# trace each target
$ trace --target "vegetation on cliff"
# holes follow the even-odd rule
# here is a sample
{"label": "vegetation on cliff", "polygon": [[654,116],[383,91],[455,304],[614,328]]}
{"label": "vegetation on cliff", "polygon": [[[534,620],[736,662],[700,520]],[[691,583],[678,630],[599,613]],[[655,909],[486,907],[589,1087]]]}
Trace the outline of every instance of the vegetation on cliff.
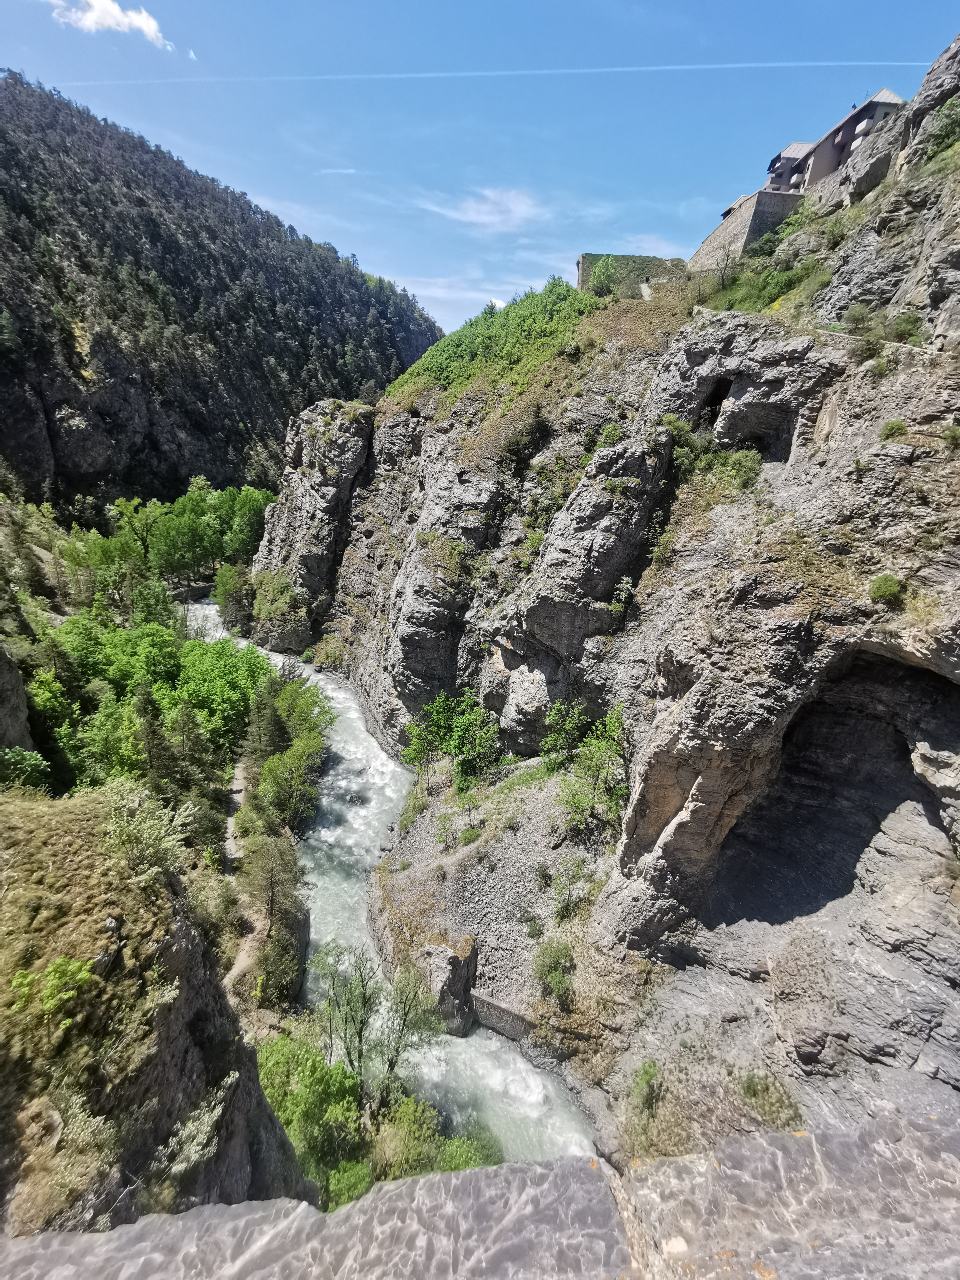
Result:
{"label": "vegetation on cliff", "polygon": [[475,382],[494,388],[504,385],[514,394],[526,388],[533,373],[545,362],[568,346],[581,319],[605,305],[592,294],[582,293],[556,276],[540,292],[530,291],[499,310],[493,303],[461,328],[441,339],[390,386],[389,395],[395,399],[411,400],[425,390],[437,388],[455,397]]}
{"label": "vegetation on cliff", "polygon": [[312,1010],[289,1023],[285,1033],[263,1042],[258,1050],[262,1086],[289,1135],[305,1172],[321,1186],[327,1207],[334,1208],[363,1194],[375,1181],[498,1163],[503,1154],[493,1136],[477,1125],[450,1135],[436,1109],[408,1093],[401,1078],[412,1057],[437,1038],[442,1028],[435,1001],[414,969],[402,967],[389,985],[379,977],[377,964],[365,950],[327,946],[318,952],[312,963],[318,998]]}

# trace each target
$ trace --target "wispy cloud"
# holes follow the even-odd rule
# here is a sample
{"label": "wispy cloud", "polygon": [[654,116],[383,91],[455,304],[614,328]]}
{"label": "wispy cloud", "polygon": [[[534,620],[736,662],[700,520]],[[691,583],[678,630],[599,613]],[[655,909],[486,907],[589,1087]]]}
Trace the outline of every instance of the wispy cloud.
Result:
{"label": "wispy cloud", "polygon": [[198,62],[198,57],[194,50],[190,48],[187,55],[189,60],[193,62]]}
{"label": "wispy cloud", "polygon": [[453,221],[471,226],[485,232],[496,233],[515,232],[528,225],[545,221],[551,214],[531,193],[516,189],[487,187],[478,189],[456,201],[439,197],[423,197],[416,200],[418,207]]}
{"label": "wispy cloud", "polygon": [[[764,61],[746,62],[651,64],[623,66],[548,68],[374,72],[360,71],[291,74],[267,74],[149,79],[86,80],[63,82],[63,87],[85,87],[152,83],[229,84],[306,83],[357,81],[415,81],[630,75],[685,73],[800,70],[830,68],[865,68],[928,67],[928,57],[920,60],[900,60]],[[87,6],[119,8],[114,0],[81,0]],[[65,6],[67,0],[50,0],[54,5]]]}
{"label": "wispy cloud", "polygon": [[359,170],[352,167],[330,167],[322,168],[317,171],[320,176],[339,175],[350,176],[358,174]]}
{"label": "wispy cloud", "polygon": [[157,47],[170,52],[175,46],[163,36],[157,19],[144,8],[131,9],[123,7],[117,0],[48,0],[54,11],[53,16],[60,23],[90,33],[102,31],[138,32]]}

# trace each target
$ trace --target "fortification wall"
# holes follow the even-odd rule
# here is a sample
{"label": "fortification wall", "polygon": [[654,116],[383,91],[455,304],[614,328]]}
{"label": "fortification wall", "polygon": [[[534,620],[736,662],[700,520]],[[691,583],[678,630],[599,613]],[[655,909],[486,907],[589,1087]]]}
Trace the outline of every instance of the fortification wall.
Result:
{"label": "fortification wall", "polygon": [[791,193],[760,190],[740,203],[703,242],[688,262],[688,269],[695,272],[715,270],[725,262],[739,259],[745,248],[768,232],[780,226],[800,201],[801,196]]}

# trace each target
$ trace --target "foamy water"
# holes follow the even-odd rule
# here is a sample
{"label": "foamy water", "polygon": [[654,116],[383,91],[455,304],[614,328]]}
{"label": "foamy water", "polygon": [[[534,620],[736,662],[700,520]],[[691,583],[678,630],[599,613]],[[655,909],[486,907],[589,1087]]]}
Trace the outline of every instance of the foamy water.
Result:
{"label": "foamy water", "polygon": [[[320,803],[315,824],[300,842],[311,918],[311,946],[331,941],[374,949],[367,923],[367,877],[379,858],[381,845],[400,813],[413,776],[385,752],[367,730],[359,703],[347,681],[296,663],[302,675],[326,694],[337,717],[328,734],[330,753],[320,788]],[[404,1077],[411,1088],[445,1112],[457,1125],[480,1119],[497,1135],[507,1159],[537,1161],[594,1152],[590,1125],[558,1078],[528,1062],[514,1043],[487,1030],[477,1030],[464,1039],[444,1036],[409,1068]],[[189,624],[211,641],[226,635],[216,605],[209,601],[187,606]],[[261,650],[278,667],[290,659]]]}

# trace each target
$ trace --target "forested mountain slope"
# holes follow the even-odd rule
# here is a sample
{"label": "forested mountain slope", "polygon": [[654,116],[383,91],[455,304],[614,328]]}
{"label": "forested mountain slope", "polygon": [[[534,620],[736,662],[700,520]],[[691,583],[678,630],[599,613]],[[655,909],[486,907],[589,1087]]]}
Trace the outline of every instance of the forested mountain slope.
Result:
{"label": "forested mountain slope", "polygon": [[101,489],[106,497],[132,489],[169,497],[200,471],[219,484],[267,471],[288,419],[323,394],[372,398],[438,338],[439,329],[408,294],[382,279],[368,276],[328,244],[315,244],[221,183],[195,173],[162,149],[11,73],[0,79],[0,450],[34,494],[67,495]]}

